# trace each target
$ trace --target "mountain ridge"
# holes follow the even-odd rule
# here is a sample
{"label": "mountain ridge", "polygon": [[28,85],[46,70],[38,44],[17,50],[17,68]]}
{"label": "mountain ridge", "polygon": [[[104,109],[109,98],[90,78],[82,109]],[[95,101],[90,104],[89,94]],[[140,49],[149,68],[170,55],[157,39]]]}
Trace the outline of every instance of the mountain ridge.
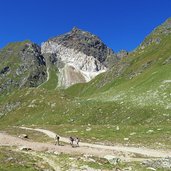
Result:
{"label": "mountain ridge", "polygon": [[[88,32],[83,31],[75,27],[69,32],[49,40],[42,45],[41,47],[34,43],[30,41],[17,42],[11,43],[5,47],[1,49],[0,54],[1,65],[0,66],[1,81],[0,88],[1,92],[5,91],[6,87],[10,87],[7,90],[19,87],[35,87],[39,86],[47,81],[49,73],[49,67],[51,72],[56,72],[56,88],[60,87],[65,88],[77,83],[82,82],[88,82],[97,75],[107,70],[106,64],[103,63],[105,59],[102,59],[103,53],[107,55],[114,54],[112,50],[107,47],[98,37]],[[19,75],[22,76],[21,72],[25,73],[25,77],[21,78],[20,82],[23,83],[18,83],[15,78],[5,81],[5,76],[9,77],[4,73],[9,73],[10,67],[4,64],[6,60],[3,56],[10,56],[12,57],[7,59],[11,66],[13,62],[13,58],[15,59],[14,62],[17,66],[13,68],[13,72],[13,76],[20,80]],[[91,45],[84,48],[87,40]],[[80,44],[81,38],[84,38],[84,43]],[[72,47],[72,39],[76,39],[74,44]],[[28,74],[31,76],[26,76],[26,70],[29,70]],[[50,40],[56,40],[59,44]],[[34,71],[36,67],[38,70]],[[17,84],[14,87],[13,84]],[[84,53],[87,52],[87,54]],[[113,56],[116,57],[116,55]]]}
{"label": "mountain ridge", "polygon": [[[18,84],[18,87],[27,86],[35,87],[40,85],[47,81],[47,75],[50,67],[50,72],[56,73],[55,76],[56,83],[56,88],[68,88],[74,84],[81,83],[85,83],[90,81],[100,74],[106,72],[113,73],[113,78],[120,76],[124,71],[130,65],[128,61],[132,60],[132,57],[144,52],[150,46],[157,45],[166,37],[170,34],[171,30],[171,17],[162,24],[153,30],[144,40],[134,51],[129,53],[126,51],[122,50],[116,54],[114,51],[109,48],[96,36],[90,33],[75,27],[69,32],[50,39],[43,43],[40,47],[34,43],[27,41],[12,44],[14,50],[9,51],[10,43],[6,48],[1,49],[0,54],[8,56],[9,55],[15,56],[17,55],[22,56],[24,53],[24,48],[26,48],[28,42],[30,42],[30,46],[27,47],[26,56],[34,61],[39,60],[31,66],[34,68],[40,68],[35,73],[30,71],[30,76],[27,77],[23,83],[13,83],[13,78],[6,81],[1,81],[1,92],[4,87],[9,87],[14,84]],[[7,75],[10,71],[9,66],[5,65],[0,67],[1,79],[1,80],[5,80],[5,72]],[[15,53],[15,47],[22,45],[18,48],[18,52]],[[35,55],[35,59],[28,57],[33,55]],[[31,47],[33,51],[27,52],[30,47]],[[1,64],[5,58],[1,57]],[[42,81],[38,81],[36,84],[37,79],[42,79]],[[42,72],[39,62],[41,62],[42,68]],[[25,58],[25,62],[28,63],[27,58]],[[20,69],[18,68],[19,71],[24,66],[20,66]],[[147,65],[150,65],[150,60],[149,62]],[[42,77],[40,73],[43,73]],[[31,63],[27,65],[30,66]],[[37,65],[39,66],[32,66]]]}

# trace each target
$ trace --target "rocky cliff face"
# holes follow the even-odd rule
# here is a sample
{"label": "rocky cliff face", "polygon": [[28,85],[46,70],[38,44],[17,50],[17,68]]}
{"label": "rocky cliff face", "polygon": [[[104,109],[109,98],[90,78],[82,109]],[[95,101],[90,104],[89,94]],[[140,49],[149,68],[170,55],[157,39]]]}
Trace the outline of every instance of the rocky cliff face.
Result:
{"label": "rocky cliff face", "polygon": [[25,41],[25,42],[12,43],[7,46],[0,51],[0,92],[9,91],[14,89],[12,88],[25,87],[35,87],[44,82],[45,81],[47,76],[46,71],[46,66],[44,58],[41,54],[41,50],[39,46],[29,41]]}
{"label": "rocky cliff face", "polygon": [[72,31],[63,35],[53,38],[42,44],[41,49],[43,56],[45,56],[48,66],[54,65],[59,69],[58,78],[59,86],[68,87],[76,83],[88,82],[89,81],[99,74],[106,71],[109,65],[108,61],[110,57],[114,59],[111,60],[117,60],[117,58],[113,51],[106,46],[98,37],[88,32],[83,31],[77,28],[73,28]]}

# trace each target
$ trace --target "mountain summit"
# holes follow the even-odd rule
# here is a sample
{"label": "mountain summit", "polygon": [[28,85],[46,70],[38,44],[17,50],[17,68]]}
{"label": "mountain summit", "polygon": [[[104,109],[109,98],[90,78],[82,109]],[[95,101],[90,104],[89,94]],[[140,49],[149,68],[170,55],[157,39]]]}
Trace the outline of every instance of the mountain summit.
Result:
{"label": "mountain summit", "polygon": [[106,46],[98,37],[88,32],[81,30],[76,27],[74,27],[71,31],[65,34],[53,38],[42,44],[41,49],[42,54],[46,59],[49,69],[53,64],[58,70],[58,85],[64,87],[68,87],[76,83],[80,83],[87,82],[99,74],[106,71],[109,65],[108,60],[113,57],[113,60],[117,60],[117,58],[113,51]]}

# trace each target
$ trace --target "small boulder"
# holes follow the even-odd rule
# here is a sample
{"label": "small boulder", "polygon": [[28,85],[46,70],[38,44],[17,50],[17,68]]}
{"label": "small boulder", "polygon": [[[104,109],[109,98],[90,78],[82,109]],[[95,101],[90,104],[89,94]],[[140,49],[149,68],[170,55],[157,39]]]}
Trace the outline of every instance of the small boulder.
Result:
{"label": "small boulder", "polygon": [[23,147],[18,148],[22,151],[28,151],[33,150],[29,147],[21,146]]}
{"label": "small boulder", "polygon": [[28,135],[24,134],[22,134],[18,136],[20,137],[18,138],[27,139],[28,139]]}
{"label": "small boulder", "polygon": [[89,127],[85,129],[87,130],[85,131],[91,131],[93,129]]}
{"label": "small boulder", "polygon": [[153,130],[149,130],[145,133],[153,133],[155,131]]}
{"label": "small boulder", "polygon": [[121,160],[121,159],[115,156],[109,155],[104,156],[105,160],[106,158],[110,164],[114,164],[114,165],[118,164]]}
{"label": "small boulder", "polygon": [[116,129],[118,132],[120,130],[119,126],[117,126]]}
{"label": "small boulder", "polygon": [[128,141],[130,139],[128,138],[124,138],[124,141]]}

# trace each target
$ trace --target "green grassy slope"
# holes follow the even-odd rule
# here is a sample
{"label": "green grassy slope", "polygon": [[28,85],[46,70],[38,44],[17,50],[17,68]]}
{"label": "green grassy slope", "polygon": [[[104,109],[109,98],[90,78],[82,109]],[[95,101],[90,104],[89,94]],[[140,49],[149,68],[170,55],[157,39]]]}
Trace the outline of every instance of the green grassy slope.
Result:
{"label": "green grassy slope", "polygon": [[49,76],[48,80],[44,82],[44,83],[39,86],[39,88],[43,88],[49,90],[55,90],[57,88],[58,84],[58,78],[56,69],[54,67],[50,67],[52,68],[49,68],[47,72],[48,72]]}
{"label": "green grassy slope", "polygon": [[[0,107],[4,106],[9,109],[6,114],[2,115],[0,128],[3,129],[8,126],[17,125],[23,125],[39,127],[40,126],[55,131],[62,135],[69,136],[73,134],[76,136],[80,136],[83,140],[87,141],[88,139],[92,141],[108,141],[112,143],[124,143],[124,138],[128,137],[130,141],[125,143],[134,144],[154,145],[156,141],[166,145],[170,148],[169,134],[171,133],[170,128],[170,116],[167,112],[163,115],[163,110],[159,107],[154,110],[151,106],[147,107],[135,106],[121,103],[118,101],[102,101],[91,99],[70,98],[58,91],[41,89],[24,89],[8,96],[5,100],[1,101]],[[20,103],[18,107],[11,109],[10,105],[15,106],[16,103]],[[145,139],[150,136],[148,143]],[[155,132],[148,132],[149,130],[153,130]],[[119,127],[119,132],[117,129]]]}
{"label": "green grassy slope", "polygon": [[47,163],[43,161],[42,160],[40,157],[36,157],[27,153],[27,154],[16,149],[5,147],[0,147],[0,170],[3,171],[29,171],[46,170],[53,171],[53,168]]}

